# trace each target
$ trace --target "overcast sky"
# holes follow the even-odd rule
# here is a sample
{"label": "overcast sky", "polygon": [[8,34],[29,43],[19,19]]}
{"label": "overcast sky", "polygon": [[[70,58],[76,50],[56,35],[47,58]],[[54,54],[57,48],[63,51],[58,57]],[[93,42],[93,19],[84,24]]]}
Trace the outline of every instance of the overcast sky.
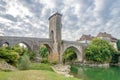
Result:
{"label": "overcast sky", "polygon": [[82,34],[91,34],[95,36],[96,35],[100,32],[106,32],[112,34],[114,37],[119,38],[120,38],[120,0],[0,0],[0,35],[11,36],[18,36],[31,37],[48,38],[48,19],[51,15],[57,11],[61,13],[63,15],[62,18],[62,39],[67,40],[74,40],[79,39]]}

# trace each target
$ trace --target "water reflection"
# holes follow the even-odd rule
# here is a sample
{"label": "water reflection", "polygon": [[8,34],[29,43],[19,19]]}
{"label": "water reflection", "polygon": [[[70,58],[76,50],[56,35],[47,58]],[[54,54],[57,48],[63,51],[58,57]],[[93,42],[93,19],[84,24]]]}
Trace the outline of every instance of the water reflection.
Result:
{"label": "water reflection", "polygon": [[[75,76],[81,79],[86,80],[120,80],[120,67],[115,67],[105,68],[91,67],[82,67],[78,66],[80,67],[76,66],[71,67],[74,69],[71,69],[71,72],[74,73]],[[76,72],[75,70],[76,68]]]}

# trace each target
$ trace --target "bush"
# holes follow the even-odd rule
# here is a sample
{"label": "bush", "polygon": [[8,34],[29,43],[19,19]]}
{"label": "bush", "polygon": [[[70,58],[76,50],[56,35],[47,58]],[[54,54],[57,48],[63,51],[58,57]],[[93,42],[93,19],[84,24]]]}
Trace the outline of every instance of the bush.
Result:
{"label": "bush", "polygon": [[18,68],[21,70],[25,70],[29,69],[31,63],[29,58],[28,55],[24,54],[23,57],[22,55],[18,63]]}
{"label": "bush", "polygon": [[34,60],[35,56],[35,52],[30,52],[32,53],[29,53],[30,60]]}
{"label": "bush", "polygon": [[0,58],[5,59],[5,61],[11,64],[15,65],[16,64],[18,59],[19,59],[19,54],[16,52],[12,50],[9,50],[3,47],[1,47],[0,50]]}
{"label": "bush", "polygon": [[113,54],[115,53],[115,51],[114,47],[107,42],[107,41],[99,39],[100,38],[96,38],[92,40],[92,41],[88,46],[85,51],[85,56],[86,60],[91,62],[92,60],[92,62],[99,63],[110,62],[111,59]]}
{"label": "bush", "polygon": [[77,60],[77,55],[75,51],[70,47],[71,48],[66,49],[66,50],[63,54],[62,59],[63,57],[63,63],[67,62],[71,62]]}
{"label": "bush", "polygon": [[112,58],[111,63],[114,64],[118,63],[119,61],[120,52],[118,50],[118,52],[112,55]]}
{"label": "bush", "polygon": [[48,48],[44,45],[42,45],[39,52],[40,52],[40,56],[43,58],[47,58],[49,53],[49,52]]}

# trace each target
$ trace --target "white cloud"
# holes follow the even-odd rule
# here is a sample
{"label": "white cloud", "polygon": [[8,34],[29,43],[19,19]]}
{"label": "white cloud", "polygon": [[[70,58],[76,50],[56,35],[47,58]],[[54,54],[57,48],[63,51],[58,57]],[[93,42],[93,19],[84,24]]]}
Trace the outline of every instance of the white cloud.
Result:
{"label": "white cloud", "polygon": [[12,0],[7,2],[7,7],[6,5],[7,12],[6,13],[11,15],[15,17],[19,16],[23,18],[23,17],[28,16],[32,16],[32,14],[29,10],[16,0]]}
{"label": "white cloud", "polygon": [[88,34],[97,35],[98,32],[103,31],[101,32],[105,31],[112,34],[113,35],[118,38],[120,38],[119,34],[118,36],[120,29],[120,5],[120,0],[115,0],[117,1],[111,0],[10,0],[12,1],[6,0],[0,0],[0,33],[7,36],[11,35],[12,36],[19,36],[38,37],[47,37],[48,39],[48,30],[49,32],[48,25],[48,19],[50,16],[52,14],[57,11],[62,13],[63,15],[62,20],[63,24],[62,31],[62,38],[68,40],[74,40],[79,39],[79,37],[83,34]]}

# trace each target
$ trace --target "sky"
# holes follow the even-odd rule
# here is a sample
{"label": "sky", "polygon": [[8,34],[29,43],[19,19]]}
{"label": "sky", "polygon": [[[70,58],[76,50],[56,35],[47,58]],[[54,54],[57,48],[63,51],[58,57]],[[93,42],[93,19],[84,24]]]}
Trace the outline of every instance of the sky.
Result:
{"label": "sky", "polygon": [[62,39],[65,40],[72,40],[70,41],[76,40],[80,38],[82,34],[90,34],[94,36],[95,36],[100,32],[106,32],[113,35],[115,37],[119,39],[120,39],[120,0],[0,0],[0,36],[10,36],[29,37],[48,38],[49,36],[49,23],[48,18],[57,11],[62,14]]}

